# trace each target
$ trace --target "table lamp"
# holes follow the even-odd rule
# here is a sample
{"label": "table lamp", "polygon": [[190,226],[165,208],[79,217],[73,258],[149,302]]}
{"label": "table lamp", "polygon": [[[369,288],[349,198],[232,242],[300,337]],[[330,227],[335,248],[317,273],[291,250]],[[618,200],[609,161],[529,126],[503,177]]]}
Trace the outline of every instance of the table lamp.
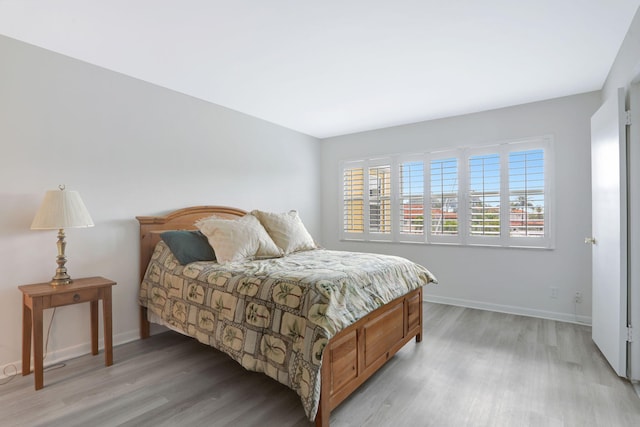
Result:
{"label": "table lamp", "polygon": [[72,280],[68,274],[65,266],[66,262],[65,251],[66,246],[64,228],[83,228],[95,226],[92,219],[77,191],[66,191],[64,185],[60,185],[58,190],[46,191],[44,199],[31,225],[31,230],[45,230],[58,229],[58,236],[57,245],[58,253],[56,261],[58,265],[55,275],[50,283],[54,286],[70,284]]}

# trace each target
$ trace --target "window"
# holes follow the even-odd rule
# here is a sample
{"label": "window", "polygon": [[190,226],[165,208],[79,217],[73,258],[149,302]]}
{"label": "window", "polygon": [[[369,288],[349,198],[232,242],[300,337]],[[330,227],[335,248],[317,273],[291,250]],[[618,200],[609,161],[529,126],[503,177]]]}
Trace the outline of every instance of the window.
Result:
{"label": "window", "polygon": [[501,246],[552,247],[551,209],[552,189],[549,171],[552,170],[552,139],[547,136],[487,146],[455,149],[444,152],[391,156],[379,159],[366,159],[343,163],[342,238],[370,241],[376,240]]}
{"label": "window", "polygon": [[501,186],[500,154],[488,154],[469,157],[468,166],[469,173],[468,190],[468,200],[469,212],[468,216],[469,224],[469,234],[472,236],[500,236],[501,230],[500,223],[501,201],[501,196],[500,192]]}
{"label": "window", "polygon": [[545,190],[544,167],[544,150],[539,149],[509,153],[509,193],[510,215],[510,237],[544,237],[545,226]]}
{"label": "window", "polygon": [[424,162],[420,160],[418,161],[409,161],[401,162],[399,166],[399,191],[401,200],[399,206],[399,231],[401,235],[410,236],[422,236],[424,231]]}
{"label": "window", "polygon": [[390,165],[382,165],[368,168],[369,195],[369,233],[378,233],[389,234],[391,230],[391,169]]}
{"label": "window", "polygon": [[391,240],[392,226],[392,200],[394,193],[392,186],[392,167],[388,159],[348,162],[343,168],[343,199],[342,203],[343,221],[343,237],[350,239],[379,240]]}
{"label": "window", "polygon": [[361,167],[355,167],[344,170],[343,179],[343,197],[344,209],[343,228],[346,233],[362,233],[364,230],[364,169]]}
{"label": "window", "polygon": [[430,227],[431,236],[457,236],[459,232],[458,205],[458,158],[445,158],[443,159],[435,159],[430,161],[430,212],[431,216]]}

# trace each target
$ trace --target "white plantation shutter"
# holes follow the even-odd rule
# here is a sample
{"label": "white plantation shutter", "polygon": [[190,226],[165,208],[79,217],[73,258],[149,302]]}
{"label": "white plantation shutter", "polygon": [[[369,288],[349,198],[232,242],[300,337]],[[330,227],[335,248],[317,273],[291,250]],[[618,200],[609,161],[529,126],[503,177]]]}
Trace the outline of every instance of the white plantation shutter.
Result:
{"label": "white plantation shutter", "polygon": [[399,184],[400,202],[398,207],[399,213],[399,232],[405,238],[408,236],[422,236],[424,232],[425,215],[424,208],[424,161],[405,161],[400,163],[399,168]]}
{"label": "white plantation shutter", "polygon": [[368,167],[369,221],[369,233],[391,234],[391,197],[392,193],[391,182],[391,167],[388,163],[384,165]]}
{"label": "white plantation shutter", "polygon": [[495,237],[500,236],[501,228],[500,220],[501,204],[501,196],[500,192],[501,186],[500,155],[496,153],[490,153],[481,155],[470,156],[468,160],[468,198],[467,203],[469,215],[468,213],[469,236],[476,236]]}
{"label": "white plantation shutter", "polygon": [[539,149],[524,151],[509,152],[509,194],[510,216],[510,227],[509,236],[514,237],[545,237],[545,190],[544,167],[544,151]]}
{"label": "white plantation shutter", "polygon": [[459,232],[458,209],[458,158],[445,158],[443,159],[435,159],[430,161],[430,207],[431,221],[430,234],[433,236],[457,236]]}
{"label": "white plantation shutter", "polygon": [[391,240],[392,226],[392,181],[391,164],[389,159],[377,159],[348,162],[344,162],[342,169],[342,237],[347,239],[370,240]]}
{"label": "white plantation shutter", "polygon": [[364,167],[350,167],[343,170],[343,233],[364,233]]}

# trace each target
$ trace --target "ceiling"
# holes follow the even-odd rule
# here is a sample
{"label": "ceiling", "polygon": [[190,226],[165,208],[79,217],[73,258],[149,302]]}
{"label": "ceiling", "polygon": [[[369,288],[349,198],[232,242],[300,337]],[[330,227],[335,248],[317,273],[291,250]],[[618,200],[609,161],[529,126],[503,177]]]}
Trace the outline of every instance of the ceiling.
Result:
{"label": "ceiling", "polygon": [[526,103],[601,89],[640,2],[631,0],[283,0],[0,0],[0,30],[1,34],[223,106],[320,138]]}

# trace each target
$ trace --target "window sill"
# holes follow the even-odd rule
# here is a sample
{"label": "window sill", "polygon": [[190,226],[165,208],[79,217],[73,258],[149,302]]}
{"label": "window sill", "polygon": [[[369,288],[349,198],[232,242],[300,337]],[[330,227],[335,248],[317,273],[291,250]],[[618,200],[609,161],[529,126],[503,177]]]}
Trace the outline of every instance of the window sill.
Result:
{"label": "window sill", "polygon": [[399,244],[406,245],[429,246],[438,246],[467,247],[484,248],[507,249],[541,250],[554,250],[555,246],[536,246],[514,245],[500,245],[476,243],[465,243],[467,244],[451,242],[428,242],[406,241],[378,240],[370,240],[340,238],[339,242],[375,244]]}

